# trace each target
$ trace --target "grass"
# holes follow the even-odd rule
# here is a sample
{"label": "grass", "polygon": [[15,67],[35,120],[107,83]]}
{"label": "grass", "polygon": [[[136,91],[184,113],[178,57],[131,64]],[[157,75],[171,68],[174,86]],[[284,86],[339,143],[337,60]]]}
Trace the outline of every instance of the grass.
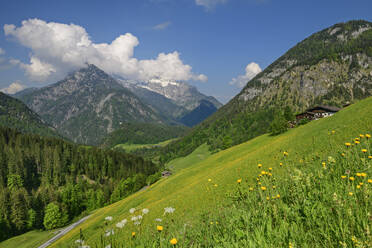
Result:
{"label": "grass", "polygon": [[[96,211],[91,218],[56,242],[50,247],[75,247],[74,241],[79,238],[79,228],[82,228],[86,243],[94,247],[102,247],[109,243],[118,245],[113,247],[171,247],[169,241],[173,238],[178,239],[177,247],[306,247],[368,247],[371,223],[371,184],[365,182],[362,193],[355,191],[356,185],[341,180],[340,176],[347,167],[351,174],[361,170],[371,177],[371,164],[361,163],[359,149],[347,155],[347,159],[341,163],[340,152],[346,152],[344,143],[349,142],[360,133],[364,134],[372,132],[372,97],[350,106],[333,116],[309,123],[277,136],[264,135],[242,144],[212,155],[206,155],[204,160],[195,160],[197,153],[191,154],[194,158],[188,157],[174,162],[175,174],[159,181],[144,191],[136,193],[118,202]],[[268,189],[263,192],[257,184],[258,164],[263,164],[262,170],[268,171],[272,167],[274,180],[264,177],[261,182]],[[144,216],[141,225],[136,226],[129,220],[133,215],[129,213],[129,208],[137,208],[136,215],[140,214],[140,209],[147,208],[151,211]],[[165,230],[157,234],[155,218],[163,218],[161,224]],[[115,224],[125,218],[130,222],[122,229],[115,228]],[[334,205],[334,192],[346,208]],[[170,206],[176,209],[174,213],[164,215],[164,208]],[[106,238],[103,233],[111,228],[116,232]],[[265,200],[269,191],[271,197],[280,194],[280,198]],[[353,202],[347,202],[348,192],[353,192]],[[105,216],[112,216],[114,221],[108,222],[104,221]],[[278,188],[274,192],[271,186],[275,183]],[[326,162],[327,171],[323,169],[322,162]],[[329,156],[333,157],[336,162],[329,162]],[[254,188],[254,194],[250,195],[250,187]],[[282,152],[288,152],[289,156],[284,157]],[[340,215],[333,215],[333,209]],[[133,239],[131,232],[137,233]],[[332,173],[325,173],[332,168]],[[237,179],[242,179],[240,185]],[[280,163],[285,163],[281,168]]]}
{"label": "grass", "polygon": [[163,141],[156,144],[128,144],[130,143],[120,144],[117,145],[113,148],[119,148],[123,149],[127,152],[131,152],[135,150],[146,148],[160,147],[164,147],[165,146],[171,142],[175,140],[176,139],[168,139],[170,140]]}
{"label": "grass", "polygon": [[32,248],[37,247],[54,236],[54,231],[56,230],[48,231],[40,231],[34,230],[36,231],[31,231],[19,236],[14,237],[0,243],[0,248],[9,248],[13,247],[18,248]]}

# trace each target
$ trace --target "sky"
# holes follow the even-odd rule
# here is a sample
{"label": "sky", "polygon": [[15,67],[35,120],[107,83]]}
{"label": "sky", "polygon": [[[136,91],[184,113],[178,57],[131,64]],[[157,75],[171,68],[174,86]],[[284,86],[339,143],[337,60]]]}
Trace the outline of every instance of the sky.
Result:
{"label": "sky", "polygon": [[224,104],[241,90],[249,80],[299,42],[314,33],[337,23],[357,19],[372,21],[372,0],[315,0],[311,1],[291,0],[122,0],[115,1],[91,0],[0,0],[0,89],[10,94],[28,87],[42,87],[62,79],[69,73],[82,67],[87,63],[92,63],[109,73],[122,78],[144,81],[154,78],[169,80],[185,81],[195,86],[204,94],[214,96]]}

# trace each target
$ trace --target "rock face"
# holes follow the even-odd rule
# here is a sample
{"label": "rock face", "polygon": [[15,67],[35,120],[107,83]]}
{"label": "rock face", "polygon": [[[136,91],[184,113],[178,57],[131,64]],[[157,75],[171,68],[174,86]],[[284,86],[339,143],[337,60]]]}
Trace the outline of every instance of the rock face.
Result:
{"label": "rock face", "polygon": [[191,127],[196,125],[201,122],[209,116],[213,114],[213,113],[217,111],[217,108],[210,102],[206,100],[201,100],[199,106],[197,107],[193,110],[182,117],[179,121],[180,122],[187,126]]}
{"label": "rock face", "polygon": [[33,133],[38,134],[44,136],[57,137],[61,137],[55,130],[46,123],[34,112],[30,109],[22,102],[1,92],[0,93],[0,125],[3,126],[17,129],[22,132],[27,133]]}
{"label": "rock face", "polygon": [[141,99],[157,109],[162,113],[168,117],[168,119],[178,119],[192,111],[200,105],[201,101],[207,101],[214,105],[216,109],[220,108],[223,105],[213,97],[204,95],[198,91],[196,87],[190,85],[184,82],[168,81],[158,79],[154,79],[147,82],[137,82],[122,80],[120,80],[121,84],[129,89]]}
{"label": "rock face", "polygon": [[87,67],[73,73],[68,76],[64,79],[52,85],[21,95],[20,99],[45,120],[50,123],[63,135],[76,142],[86,144],[95,145],[99,144],[106,135],[119,127],[121,123],[134,121],[139,122],[155,122],[162,123],[163,121],[159,114],[143,102],[131,92],[122,86],[114,79],[103,71],[93,65],[88,65]]}

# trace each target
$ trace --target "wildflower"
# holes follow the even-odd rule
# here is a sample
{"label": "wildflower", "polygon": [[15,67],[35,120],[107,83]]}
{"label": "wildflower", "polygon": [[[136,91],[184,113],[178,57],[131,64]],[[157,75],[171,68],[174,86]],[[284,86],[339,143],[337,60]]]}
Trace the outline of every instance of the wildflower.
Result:
{"label": "wildflower", "polygon": [[357,189],[360,189],[362,187],[359,185],[357,185]]}
{"label": "wildflower", "polygon": [[108,216],[104,218],[106,219],[104,220],[108,221],[112,221],[113,217],[112,216]]}
{"label": "wildflower", "polygon": [[372,155],[369,155],[368,158],[371,159],[372,159]]}
{"label": "wildflower", "polygon": [[175,210],[175,208],[171,207],[168,207],[164,208],[164,214],[169,213],[173,213]]}
{"label": "wildflower", "polygon": [[283,165],[283,163],[278,164],[282,167]]}
{"label": "wildflower", "polygon": [[361,177],[366,177],[368,175],[365,173],[361,173]]}
{"label": "wildflower", "polygon": [[217,220],[215,223],[217,224],[215,225],[219,224]]}
{"label": "wildflower", "polygon": [[162,222],[162,219],[160,218],[156,218],[155,221],[158,222]]}
{"label": "wildflower", "polygon": [[133,216],[131,219],[131,221],[133,221],[134,222],[138,220],[138,217],[137,216]]}
{"label": "wildflower", "polygon": [[132,237],[135,237],[136,233],[134,232],[131,233]]}
{"label": "wildflower", "polygon": [[210,221],[210,225],[213,225],[215,223],[211,222]]}
{"label": "wildflower", "polygon": [[105,231],[105,235],[106,237],[112,235],[114,235],[114,231],[112,228],[111,230],[107,230]]}
{"label": "wildflower", "polygon": [[364,153],[368,152],[367,151],[367,149],[362,149],[361,151]]}
{"label": "wildflower", "polygon": [[288,248],[289,246],[289,248],[293,248],[293,245],[290,241],[289,244]]}
{"label": "wildflower", "polygon": [[135,208],[132,208],[128,211],[132,214],[135,212]]}
{"label": "wildflower", "polygon": [[344,179],[347,177],[344,175],[342,175],[341,178]]}
{"label": "wildflower", "polygon": [[288,152],[284,151],[283,154],[284,156],[288,156],[289,155]]}
{"label": "wildflower", "polygon": [[359,185],[361,186],[365,183],[360,182]]}
{"label": "wildflower", "polygon": [[346,155],[343,153],[340,155],[343,157]]}
{"label": "wildflower", "polygon": [[266,197],[266,200],[270,200],[270,197]]}
{"label": "wildflower", "polygon": [[124,219],[120,222],[123,223],[125,225],[127,223],[127,219]]}
{"label": "wildflower", "polygon": [[275,185],[271,187],[274,189],[277,187]]}
{"label": "wildflower", "polygon": [[262,166],[262,164],[258,164],[258,168],[261,168]]}
{"label": "wildflower", "polygon": [[208,182],[211,182],[212,180],[213,179],[208,179]]}
{"label": "wildflower", "polygon": [[140,221],[136,221],[135,220],[134,225],[140,225],[142,223]]}
{"label": "wildflower", "polygon": [[268,168],[269,171],[273,171],[272,170],[271,166],[270,168]]}
{"label": "wildflower", "polygon": [[84,240],[79,239],[74,242],[76,243],[83,244],[84,242]]}
{"label": "wildflower", "polygon": [[352,146],[351,145],[351,143],[348,142],[344,144],[347,146],[348,147]]}
{"label": "wildflower", "polygon": [[326,163],[324,162],[322,162],[323,169],[324,168],[326,167]]}
{"label": "wildflower", "polygon": [[258,182],[258,185],[261,185],[261,182]]}
{"label": "wildflower", "polygon": [[280,194],[277,194],[276,197],[279,198],[280,198]]}
{"label": "wildflower", "polygon": [[367,139],[371,138],[371,135],[369,134],[365,134],[365,136]]}
{"label": "wildflower", "polygon": [[268,176],[272,176],[272,173],[268,173]]}
{"label": "wildflower", "polygon": [[252,191],[254,190],[253,187],[250,187],[249,190]]}
{"label": "wildflower", "polygon": [[333,134],[335,134],[335,131],[333,130],[330,132]]}
{"label": "wildflower", "polygon": [[261,171],[261,175],[264,175],[268,173],[265,171]]}
{"label": "wildflower", "polygon": [[157,227],[157,231],[159,231],[159,232],[163,231],[163,226],[158,225]]}
{"label": "wildflower", "polygon": [[356,179],[353,177],[349,177],[350,182],[351,181],[354,181]]}
{"label": "wildflower", "polygon": [[121,222],[118,222],[116,225],[117,228],[123,228],[125,224]]}
{"label": "wildflower", "polygon": [[214,187],[218,187],[218,184],[214,184]]}
{"label": "wildflower", "polygon": [[142,210],[143,215],[144,214],[148,214],[149,213],[149,209],[145,208]]}
{"label": "wildflower", "polygon": [[353,139],[356,141],[360,141],[360,138],[356,137],[358,138]]}
{"label": "wildflower", "polygon": [[111,244],[110,244],[106,246],[104,247],[106,248],[111,248]]}
{"label": "wildflower", "polygon": [[353,192],[351,192],[347,193],[351,196],[353,195]]}
{"label": "wildflower", "polygon": [[361,173],[356,173],[357,178],[358,177],[361,177]]}
{"label": "wildflower", "polygon": [[356,140],[353,142],[356,144],[360,144],[360,141]]}
{"label": "wildflower", "polygon": [[172,245],[176,245],[178,241],[176,240],[178,239],[174,238],[170,240],[170,242]]}
{"label": "wildflower", "polygon": [[367,181],[368,183],[372,183],[372,179],[368,179]]}
{"label": "wildflower", "polygon": [[265,186],[261,186],[261,190],[264,191],[266,190],[266,187]]}
{"label": "wildflower", "polygon": [[364,138],[364,135],[362,134],[358,135],[361,137],[359,138]]}
{"label": "wildflower", "polygon": [[242,179],[238,179],[237,182],[237,183],[241,183]]}

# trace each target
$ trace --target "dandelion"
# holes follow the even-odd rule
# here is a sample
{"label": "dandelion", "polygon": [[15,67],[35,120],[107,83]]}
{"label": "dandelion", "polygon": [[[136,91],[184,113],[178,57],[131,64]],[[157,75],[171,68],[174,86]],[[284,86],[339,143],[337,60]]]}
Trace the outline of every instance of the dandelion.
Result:
{"label": "dandelion", "polygon": [[362,134],[358,135],[361,137],[359,138],[364,138],[364,135]]}
{"label": "dandelion", "polygon": [[350,182],[351,181],[354,181],[356,179],[353,177],[349,177]]}
{"label": "dandelion", "polygon": [[341,178],[344,179],[347,177],[344,175],[342,175]]}
{"label": "dandelion", "polygon": [[272,176],[272,173],[269,173],[266,175],[271,176]]}
{"label": "dandelion", "polygon": [[347,193],[351,196],[353,195],[353,192],[351,192]]}
{"label": "dandelion", "polygon": [[360,141],[360,138],[356,137],[358,138],[353,139],[356,141]]}
{"label": "dandelion", "polygon": [[213,179],[208,179],[208,182],[211,182],[212,180]]}
{"label": "dandelion", "polygon": [[330,132],[333,134],[335,134],[335,131],[333,130]]}
{"label": "dandelion", "polygon": [[135,237],[136,233],[134,232],[131,233],[131,234],[133,238]]}
{"label": "dandelion", "polygon": [[254,190],[253,187],[250,187],[249,190],[252,191]]}
{"label": "dandelion", "polygon": [[266,190],[266,187],[265,186],[261,186],[261,190],[264,191]]}
{"label": "dandelion", "polygon": [[361,177],[366,177],[368,175],[365,173],[361,173]]}
{"label": "dandelion", "polygon": [[261,168],[262,166],[262,164],[258,164],[258,168]]}
{"label": "dandelion", "polygon": [[360,144],[360,141],[356,140],[353,142],[356,144]]}
{"label": "dandelion", "polygon": [[178,241],[176,240],[178,239],[174,238],[170,240],[170,242],[172,245],[176,245]]}
{"label": "dandelion", "polygon": [[108,216],[104,218],[106,219],[104,220],[108,221],[112,221],[113,217],[112,216]]}
{"label": "dandelion", "polygon": [[175,210],[175,208],[171,207],[168,207],[164,208],[164,214],[169,213],[173,213]]}
{"label": "dandelion", "polygon": [[352,144],[348,142],[346,143],[345,144],[346,147],[350,147],[351,145]]}
{"label": "dandelion", "polygon": [[326,168],[326,164],[327,163],[323,162],[322,163],[323,168]]}
{"label": "dandelion", "polygon": [[217,187],[218,185],[219,184],[214,184],[214,187]]}
{"label": "dandelion", "polygon": [[274,189],[277,187],[275,185],[271,187]]}
{"label": "dandelion", "polygon": [[368,179],[367,181],[368,183],[372,183],[372,179]]}
{"label": "dandelion", "polygon": [[290,154],[288,152],[284,151],[283,154],[284,156],[288,156]]}
{"label": "dandelion", "polygon": [[145,208],[142,210],[143,215],[144,214],[148,214],[149,213],[149,209]]}
{"label": "dandelion", "polygon": [[361,177],[362,176],[361,173],[356,173],[357,178],[358,177]]}
{"label": "dandelion", "polygon": [[344,157],[346,155],[343,153],[341,153],[341,156]]}
{"label": "dandelion", "polygon": [[270,197],[266,197],[266,200],[270,200]]}
{"label": "dandelion", "polygon": [[270,167],[270,168],[267,169],[270,171],[274,170]]}
{"label": "dandelion", "polygon": [[128,211],[132,214],[137,210],[134,208],[132,208]]}
{"label": "dandelion", "polygon": [[372,155],[369,155],[368,158],[371,159],[372,159]]}
{"label": "dandelion", "polygon": [[365,183],[360,182],[359,185],[361,186]]}
{"label": "dandelion", "polygon": [[359,185],[357,185],[357,189],[360,189],[362,187]]}
{"label": "dandelion", "polygon": [[210,221],[210,225],[213,225],[215,223],[211,222]]}
{"label": "dandelion", "polygon": [[277,194],[276,197],[279,198],[280,198],[280,194]]}
{"label": "dandelion", "polygon": [[365,136],[367,139],[371,138],[371,135],[369,134],[365,134]]}
{"label": "dandelion", "polygon": [[364,153],[368,152],[367,151],[367,149],[362,149],[361,151]]}
{"label": "dandelion", "polygon": [[283,165],[283,163],[278,164],[280,165],[281,168]]}
{"label": "dandelion", "polygon": [[162,222],[162,219],[160,218],[156,218],[155,221],[158,222]]}
{"label": "dandelion", "polygon": [[163,231],[163,226],[157,225],[157,231],[159,232]]}
{"label": "dandelion", "polygon": [[242,179],[238,179],[237,182],[237,183],[241,183]]}
{"label": "dandelion", "polygon": [[265,171],[261,171],[261,175],[264,175],[268,172]]}

